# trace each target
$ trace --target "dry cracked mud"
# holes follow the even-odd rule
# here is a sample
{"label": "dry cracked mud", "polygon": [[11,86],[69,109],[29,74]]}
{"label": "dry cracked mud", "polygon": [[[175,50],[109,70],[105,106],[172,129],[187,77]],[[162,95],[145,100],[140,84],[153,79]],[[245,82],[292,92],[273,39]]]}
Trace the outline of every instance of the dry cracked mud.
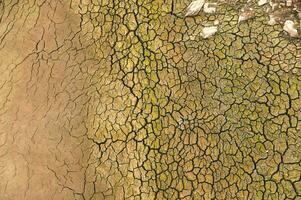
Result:
{"label": "dry cracked mud", "polygon": [[[256,18],[239,24],[237,22],[242,2],[220,6],[215,14],[200,14],[194,17],[184,17],[189,0],[0,0],[0,200],[76,200],[131,199],[136,200],[171,199],[301,199],[301,43],[300,39],[287,37],[283,32],[280,25],[271,26],[267,24],[268,18],[256,7]],[[203,40],[200,34],[204,25],[212,23],[218,19],[220,23],[218,32],[212,37]]]}

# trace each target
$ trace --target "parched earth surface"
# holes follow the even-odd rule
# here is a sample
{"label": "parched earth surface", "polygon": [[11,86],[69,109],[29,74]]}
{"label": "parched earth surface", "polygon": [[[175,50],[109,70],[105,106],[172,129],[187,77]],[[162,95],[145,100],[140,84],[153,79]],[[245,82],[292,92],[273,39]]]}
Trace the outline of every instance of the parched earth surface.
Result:
{"label": "parched earth surface", "polygon": [[[262,10],[255,6],[256,18],[237,24],[239,10],[244,2],[220,5],[216,14],[200,14],[194,17],[184,17],[189,0],[1,0],[0,6],[0,200],[75,200],[132,199],[136,200],[171,199],[301,199],[301,95],[301,39],[288,37],[283,33],[281,25],[269,26]],[[217,18],[220,22],[219,31],[212,37],[203,40],[200,34],[204,25],[212,23]]]}

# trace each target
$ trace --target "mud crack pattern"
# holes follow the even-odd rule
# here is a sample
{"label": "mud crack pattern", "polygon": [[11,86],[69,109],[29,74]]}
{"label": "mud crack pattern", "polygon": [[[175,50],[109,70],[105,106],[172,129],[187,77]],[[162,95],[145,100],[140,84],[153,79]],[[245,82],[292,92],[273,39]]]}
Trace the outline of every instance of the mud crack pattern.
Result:
{"label": "mud crack pattern", "polygon": [[[185,10],[190,1],[166,0],[65,0],[1,0],[0,13],[0,200],[45,200],[52,199],[56,200],[153,199],[301,199],[301,140],[300,136],[301,104],[301,45],[300,40],[286,37],[280,25],[269,26],[267,17],[256,8],[256,18],[237,25],[239,10],[243,2],[219,6],[216,15],[202,13],[196,17],[184,18]],[[219,32],[213,37],[203,39],[200,35],[202,27],[219,19]]]}

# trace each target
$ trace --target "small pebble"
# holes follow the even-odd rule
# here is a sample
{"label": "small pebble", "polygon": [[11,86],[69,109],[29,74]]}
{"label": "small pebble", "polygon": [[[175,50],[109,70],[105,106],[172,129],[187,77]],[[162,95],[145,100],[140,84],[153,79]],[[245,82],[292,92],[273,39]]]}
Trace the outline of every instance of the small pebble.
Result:
{"label": "small pebble", "polygon": [[203,11],[206,13],[215,13],[216,11],[216,5],[218,4],[214,3],[205,3],[204,6]]}
{"label": "small pebble", "polygon": [[209,27],[204,27],[202,31],[201,36],[204,38],[208,38],[212,36],[217,32],[218,28],[217,26],[213,26]]}

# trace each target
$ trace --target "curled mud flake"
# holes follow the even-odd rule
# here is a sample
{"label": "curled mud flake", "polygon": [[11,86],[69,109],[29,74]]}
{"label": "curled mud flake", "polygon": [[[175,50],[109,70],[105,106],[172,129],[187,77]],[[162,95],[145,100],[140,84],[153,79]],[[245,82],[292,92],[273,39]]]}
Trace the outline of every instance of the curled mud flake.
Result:
{"label": "curled mud flake", "polygon": [[269,3],[271,7],[271,9],[273,12],[278,5],[278,3],[273,3],[275,2],[271,1]]}
{"label": "curled mud flake", "polygon": [[258,6],[262,6],[268,3],[268,0],[259,0],[258,2]]}
{"label": "curled mud flake", "polygon": [[206,13],[215,13],[216,11],[216,9],[217,3],[205,3],[204,6],[203,11]]}
{"label": "curled mud flake", "polygon": [[193,41],[197,38],[193,35],[188,37],[190,38],[189,39]]}
{"label": "curled mud flake", "polygon": [[301,12],[299,11],[298,10],[299,23],[299,27],[300,25],[299,29],[301,30]]}
{"label": "curled mud flake", "polygon": [[185,16],[193,16],[199,13],[199,11],[203,8],[204,2],[204,0],[196,0],[192,2],[191,2],[189,6],[187,7],[187,11]]}
{"label": "curled mud flake", "polygon": [[275,25],[277,23],[276,19],[274,15],[269,15],[269,19],[268,24],[271,25]]}
{"label": "curled mud flake", "polygon": [[291,10],[293,9],[287,8],[282,8],[280,9],[279,9],[272,13],[275,17],[277,22],[283,23],[287,20],[290,19],[294,19],[295,17],[295,15],[293,11]]}
{"label": "curled mud flake", "polygon": [[286,20],[284,24],[283,30],[287,32],[289,35],[289,36],[294,37],[298,37],[298,32],[296,28],[293,26],[295,26],[294,22],[290,20]]}
{"label": "curled mud flake", "polygon": [[241,13],[238,19],[238,23],[248,20],[254,17],[254,15],[255,17],[254,12],[252,8],[243,8],[241,11]]}
{"label": "curled mud flake", "polygon": [[218,28],[217,26],[212,26],[208,27],[204,27],[202,31],[201,36],[204,38],[208,38],[212,36],[217,32]]}
{"label": "curled mud flake", "polygon": [[292,6],[292,2],[293,4],[292,0],[286,0],[286,6],[290,6],[288,7]]}

